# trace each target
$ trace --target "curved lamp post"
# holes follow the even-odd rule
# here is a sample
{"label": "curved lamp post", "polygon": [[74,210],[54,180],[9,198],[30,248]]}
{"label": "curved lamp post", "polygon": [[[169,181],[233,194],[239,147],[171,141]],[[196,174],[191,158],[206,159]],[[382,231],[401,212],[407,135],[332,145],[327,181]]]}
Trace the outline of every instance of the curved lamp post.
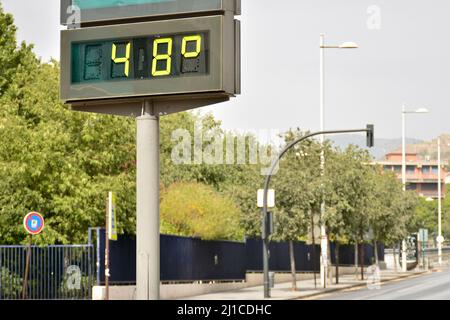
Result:
{"label": "curved lamp post", "polygon": [[269,172],[265,179],[263,197],[262,229],[263,251],[264,286],[264,298],[270,298],[269,273],[269,264],[268,241],[267,223],[268,201],[268,191],[273,172],[278,165],[282,157],[292,148],[299,143],[312,137],[320,135],[322,136],[332,134],[342,134],[363,132],[367,133],[367,147],[373,147],[374,143],[374,125],[367,125],[366,129],[342,130],[323,131],[309,134],[302,137],[288,144],[279,154],[272,164]]}

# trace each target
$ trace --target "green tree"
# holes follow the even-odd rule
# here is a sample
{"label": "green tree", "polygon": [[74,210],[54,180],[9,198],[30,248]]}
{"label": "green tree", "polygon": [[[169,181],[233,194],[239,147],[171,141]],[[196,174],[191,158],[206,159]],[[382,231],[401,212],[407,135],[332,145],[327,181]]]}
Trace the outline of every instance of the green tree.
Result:
{"label": "green tree", "polygon": [[415,212],[414,221],[413,226],[418,228],[425,228],[433,232],[437,229],[437,212],[438,210],[437,205],[437,201],[428,201],[424,198],[419,198],[418,205]]}
{"label": "green tree", "polygon": [[220,194],[212,188],[203,184],[193,183],[176,183],[167,188],[162,194],[161,207],[162,232],[177,235],[198,237],[205,240],[242,240],[244,234],[239,227],[239,221],[240,213],[239,209],[232,200]]}
{"label": "green tree", "polygon": [[14,24],[14,20],[11,14],[5,13],[0,2],[0,84],[0,95],[1,97],[10,86],[14,78],[17,78],[17,74],[23,75],[30,71],[30,68],[37,65],[37,60],[32,52],[32,46],[27,46],[24,42],[18,45],[16,39],[16,33],[17,29]]}
{"label": "green tree", "polygon": [[345,151],[333,150],[326,155],[327,162],[326,163],[324,180],[326,209],[324,219],[329,239],[335,241],[336,273],[336,282],[339,282],[339,243],[349,243],[362,244],[364,238],[364,234],[368,231],[369,223],[366,210],[369,204],[368,198],[371,191],[371,178],[369,174],[370,170],[370,157],[367,152],[357,147],[351,145]]}
{"label": "green tree", "polygon": [[[129,119],[72,112],[59,102],[58,85],[59,66],[55,63],[38,65],[35,72],[31,72],[32,81],[19,89],[15,79],[0,100],[1,111],[0,118],[1,129],[0,136],[0,186],[0,199],[1,241],[5,243],[16,243],[25,237],[21,223],[24,214],[28,211],[37,210],[42,212],[46,219],[46,231],[37,239],[40,243],[64,243],[85,242],[87,227],[104,225],[104,214],[105,198],[108,190],[118,191],[119,195],[133,195],[134,175],[135,154],[134,149],[134,122]],[[128,217],[134,216],[134,205],[127,201],[122,201],[119,212]],[[130,227],[126,219],[121,219],[125,224],[119,225],[123,230]]]}
{"label": "green tree", "polygon": [[[321,147],[315,140],[309,139],[297,145],[284,156],[280,163],[279,170],[273,178],[272,186],[276,191],[276,231],[272,238],[278,241],[285,241],[289,243],[289,252],[291,265],[292,283],[292,290],[297,290],[295,255],[294,252],[294,242],[307,238],[308,230],[310,225],[312,208],[318,201],[317,197],[321,197],[320,193],[318,193],[320,176],[320,159]],[[289,131],[284,135],[285,143],[288,144],[306,134],[299,129]]]}
{"label": "green tree", "polygon": [[450,239],[450,186],[448,183],[446,186],[445,199],[443,200],[442,219],[443,220],[442,225],[442,230],[444,237],[446,240]]}
{"label": "green tree", "polygon": [[373,234],[373,239],[375,250],[375,260],[378,264],[378,257],[377,244],[381,242],[388,244],[398,241],[406,236],[408,232],[408,226],[413,218],[414,210],[417,198],[416,194],[411,192],[404,192],[401,184],[398,180],[395,174],[386,172],[380,167],[374,166],[371,171],[372,183],[372,191],[369,195],[369,199],[367,212],[370,222],[371,230]]}

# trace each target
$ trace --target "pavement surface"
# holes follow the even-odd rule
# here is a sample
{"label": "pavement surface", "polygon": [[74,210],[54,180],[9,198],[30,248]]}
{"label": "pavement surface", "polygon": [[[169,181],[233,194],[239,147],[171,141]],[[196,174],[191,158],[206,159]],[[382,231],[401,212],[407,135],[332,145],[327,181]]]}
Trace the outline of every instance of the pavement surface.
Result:
{"label": "pavement surface", "polygon": [[[322,298],[327,294],[339,291],[358,288],[361,289],[367,288],[368,284],[368,280],[361,280],[353,274],[349,275],[344,275],[340,277],[340,284],[334,284],[325,289],[320,288],[320,280],[318,280],[318,287],[316,288],[313,279],[298,281],[297,283],[298,291],[291,291],[291,282],[278,284],[271,291],[271,300],[289,300]],[[183,300],[259,300],[263,299],[263,286],[257,286],[243,289],[195,296],[187,298],[183,298]],[[419,277],[425,274],[423,271],[410,271],[405,273],[385,270],[380,273],[381,282],[392,281],[414,277]],[[355,297],[359,296],[355,293],[344,293],[347,294],[355,294]],[[330,299],[335,296],[329,296]]]}
{"label": "pavement surface", "polygon": [[322,300],[450,300],[450,268],[445,268],[447,269],[438,270],[432,273],[428,273],[421,276],[408,278],[403,280],[390,282],[382,284],[380,288],[370,290],[366,288],[357,290],[350,289],[349,292],[342,292],[316,296],[315,299]]}

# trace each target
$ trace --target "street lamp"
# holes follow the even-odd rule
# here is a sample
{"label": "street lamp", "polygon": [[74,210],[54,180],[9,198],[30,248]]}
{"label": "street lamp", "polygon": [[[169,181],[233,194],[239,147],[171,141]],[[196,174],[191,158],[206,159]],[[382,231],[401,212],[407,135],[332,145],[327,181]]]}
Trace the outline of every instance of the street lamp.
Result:
{"label": "street lamp", "polygon": [[[403,191],[406,191],[406,114],[424,114],[429,113],[429,110],[425,108],[420,108],[412,111],[410,110],[406,110],[406,106],[403,104],[402,111],[402,177]],[[407,267],[406,262],[407,264],[406,250],[407,250],[406,246],[406,242],[404,239],[402,242],[402,271],[405,272],[407,271]]]}
{"label": "street lamp", "polygon": [[[353,42],[345,42],[337,46],[333,46],[325,45],[325,35],[321,33],[320,38],[320,131],[324,131],[325,129],[324,113],[325,107],[325,65],[324,61],[325,55],[325,49],[357,49],[358,45]],[[325,225],[321,221],[321,263],[320,265],[321,283],[324,288],[326,287],[327,272],[328,262],[328,242]],[[321,157],[321,169],[322,175],[324,174],[325,162],[325,158],[323,149],[322,148]],[[321,217],[323,218],[325,211],[325,202],[323,201],[321,205]],[[323,147],[324,141],[324,137],[322,134],[320,137],[320,142]]]}

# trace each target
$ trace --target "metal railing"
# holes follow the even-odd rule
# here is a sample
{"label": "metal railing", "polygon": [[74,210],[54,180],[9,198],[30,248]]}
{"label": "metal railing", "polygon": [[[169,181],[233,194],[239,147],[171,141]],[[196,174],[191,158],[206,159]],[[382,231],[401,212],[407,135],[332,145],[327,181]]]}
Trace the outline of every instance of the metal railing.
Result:
{"label": "metal railing", "polygon": [[54,245],[45,247],[31,246],[31,253],[27,285],[24,289],[24,277],[26,265],[26,258],[28,250],[28,246],[0,246],[0,300],[33,299],[31,300],[64,299],[62,300],[71,299],[77,300],[84,299],[90,299],[95,276],[95,270],[94,249],[93,245]]}

